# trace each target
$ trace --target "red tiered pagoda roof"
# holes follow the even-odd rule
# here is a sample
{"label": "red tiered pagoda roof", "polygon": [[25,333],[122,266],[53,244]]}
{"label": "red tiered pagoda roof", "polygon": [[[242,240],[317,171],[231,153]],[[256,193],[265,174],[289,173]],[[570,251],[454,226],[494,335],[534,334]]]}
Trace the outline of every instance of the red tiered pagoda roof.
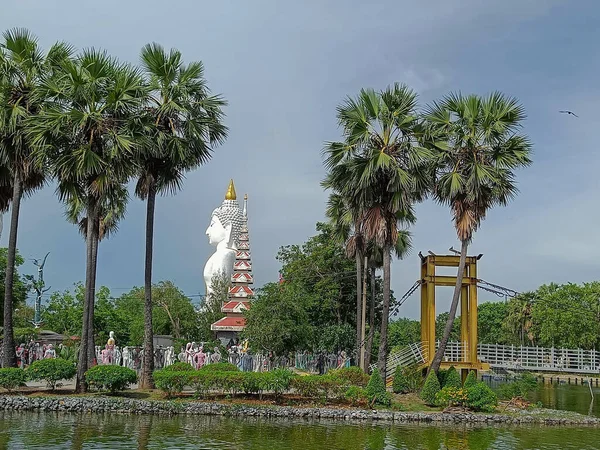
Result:
{"label": "red tiered pagoda roof", "polygon": [[245,327],[246,323],[246,319],[243,317],[239,317],[227,316],[217,321],[210,326],[213,331],[242,331]]}

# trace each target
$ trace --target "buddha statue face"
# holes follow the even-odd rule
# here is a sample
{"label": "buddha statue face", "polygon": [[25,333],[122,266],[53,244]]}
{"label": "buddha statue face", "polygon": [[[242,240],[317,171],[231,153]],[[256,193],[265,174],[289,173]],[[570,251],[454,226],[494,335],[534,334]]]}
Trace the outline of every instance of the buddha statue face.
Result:
{"label": "buddha statue face", "polygon": [[210,244],[220,247],[223,246],[229,249],[237,249],[237,241],[239,237],[243,223],[243,215],[236,198],[235,190],[233,184],[231,180],[224,202],[212,212],[210,224],[206,231]]}

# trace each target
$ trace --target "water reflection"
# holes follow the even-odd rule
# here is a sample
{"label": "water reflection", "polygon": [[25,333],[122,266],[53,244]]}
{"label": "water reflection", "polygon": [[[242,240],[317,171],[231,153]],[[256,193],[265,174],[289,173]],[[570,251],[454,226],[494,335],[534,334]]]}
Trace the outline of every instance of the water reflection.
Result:
{"label": "water reflection", "polygon": [[291,421],[254,419],[235,419],[212,416],[180,416],[176,417],[105,415],[96,414],[70,415],[38,413],[0,412],[0,449],[67,449],[72,450],[95,449],[199,449],[324,449],[356,450],[429,449],[596,449],[600,440],[600,430],[588,428],[566,428],[532,427],[507,428],[460,426],[427,426],[388,424],[351,424],[336,422]]}

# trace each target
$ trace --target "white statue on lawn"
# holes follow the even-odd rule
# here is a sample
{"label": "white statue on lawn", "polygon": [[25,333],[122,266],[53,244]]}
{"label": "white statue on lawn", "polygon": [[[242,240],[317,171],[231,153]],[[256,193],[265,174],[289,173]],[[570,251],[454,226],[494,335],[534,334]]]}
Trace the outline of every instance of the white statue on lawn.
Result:
{"label": "white statue on lawn", "polygon": [[222,205],[215,209],[212,214],[210,224],[206,231],[210,244],[216,246],[216,250],[206,263],[203,274],[205,283],[207,296],[211,295],[213,291],[212,286],[212,281],[215,276],[224,275],[228,281],[231,278],[236,257],[238,240],[243,223],[243,214],[236,197],[236,194],[233,180],[231,180]]}

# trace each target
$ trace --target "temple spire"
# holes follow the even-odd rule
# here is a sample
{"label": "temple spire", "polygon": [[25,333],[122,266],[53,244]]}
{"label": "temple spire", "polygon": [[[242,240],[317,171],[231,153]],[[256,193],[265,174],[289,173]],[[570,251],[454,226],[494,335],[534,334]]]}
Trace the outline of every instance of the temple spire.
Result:
{"label": "temple spire", "polygon": [[247,219],[247,206],[248,196],[246,193],[244,196],[243,214],[244,219],[248,220]]}
{"label": "temple spire", "polygon": [[236,200],[237,198],[234,183],[233,179],[231,179],[225,196],[225,200]]}

